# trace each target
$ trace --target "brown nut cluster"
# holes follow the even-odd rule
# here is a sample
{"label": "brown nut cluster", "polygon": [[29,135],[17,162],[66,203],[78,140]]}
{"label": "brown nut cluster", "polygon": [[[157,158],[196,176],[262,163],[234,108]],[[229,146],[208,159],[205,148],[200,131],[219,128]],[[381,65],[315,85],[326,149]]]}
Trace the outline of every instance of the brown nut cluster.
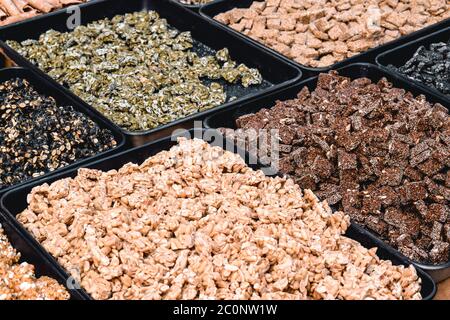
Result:
{"label": "brown nut cluster", "polygon": [[264,44],[301,64],[312,67],[326,67],[365,51],[450,17],[450,1],[446,0],[298,0],[267,0],[253,2],[249,8],[236,8],[216,16],[215,19],[246,35]]}
{"label": "brown nut cluster", "polygon": [[83,3],[89,0],[0,0],[0,26],[4,26],[34,17],[38,15],[48,13],[55,10],[68,6]]}
{"label": "brown nut cluster", "polygon": [[53,279],[44,276],[39,278],[35,276],[33,266],[25,262],[19,264],[20,255],[10,244],[0,224],[0,300],[67,300],[69,295],[65,288]]}
{"label": "brown nut cluster", "polygon": [[18,216],[19,220],[50,253],[68,270],[76,270],[73,275],[95,299],[420,299],[421,282],[414,267],[395,266],[378,258],[375,249],[367,249],[355,241],[343,236],[349,224],[349,218],[341,212],[333,213],[327,204],[319,202],[310,190],[304,192],[290,179],[266,177],[261,171],[252,171],[238,155],[210,145],[200,139],[189,140],[179,139],[179,144],[148,159],[142,165],[128,164],[116,171],[104,172],[81,168],[77,176],[34,188],[30,195],[28,208]]}
{"label": "brown nut cluster", "polygon": [[279,102],[271,109],[263,109],[256,113],[243,116],[237,120],[237,127],[245,130],[222,130],[228,137],[238,139],[248,129],[279,130],[279,170],[293,178],[301,187],[313,190],[320,199],[350,215],[352,219],[375,232],[411,259],[427,263],[440,264],[450,261],[450,212],[449,208],[450,194],[450,124],[448,110],[440,104],[431,104],[422,96],[416,97],[402,89],[394,88],[385,78],[375,84],[366,78],[351,80],[334,72],[320,75],[316,89],[312,93],[305,87],[295,99]]}

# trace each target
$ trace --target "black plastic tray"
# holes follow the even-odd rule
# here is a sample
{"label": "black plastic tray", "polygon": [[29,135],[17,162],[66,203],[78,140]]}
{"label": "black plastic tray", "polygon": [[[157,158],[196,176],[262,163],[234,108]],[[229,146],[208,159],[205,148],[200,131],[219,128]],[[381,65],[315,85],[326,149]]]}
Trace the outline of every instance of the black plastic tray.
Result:
{"label": "black plastic tray", "polygon": [[[376,59],[377,64],[386,69],[390,65],[397,67],[403,66],[414,54],[421,45],[429,48],[431,44],[441,42],[447,42],[450,38],[450,26],[444,29],[411,42],[396,48],[389,50],[379,55]],[[420,86],[425,88],[444,99],[450,103],[450,95],[446,95],[432,87],[429,86],[396,71],[397,70],[387,69],[411,81],[413,81]]]}
{"label": "black plastic tray", "polygon": [[28,70],[21,68],[9,68],[0,70],[0,83],[15,78],[19,78],[28,80],[36,90],[42,94],[55,98],[58,105],[66,106],[70,105],[74,107],[74,109],[83,113],[86,115],[102,128],[107,129],[112,133],[117,143],[117,147],[97,154],[88,158],[79,160],[71,164],[39,177],[30,179],[21,183],[13,185],[8,187],[0,188],[0,194],[5,193],[14,188],[30,182],[37,181],[81,165],[85,163],[99,159],[110,155],[115,152],[121,151],[125,144],[125,138],[117,126],[99,114],[99,112],[91,108],[80,104],[70,96],[65,93],[52,83]]}
{"label": "black plastic tray", "polygon": [[[288,100],[296,97],[298,92],[305,86],[312,90],[316,89],[317,77],[314,77],[273,94],[271,94],[244,104],[237,108],[232,108],[215,114],[205,119],[204,124],[206,128],[217,128],[221,127],[232,128],[236,128],[236,119],[243,115],[256,112],[263,108],[270,108],[274,106],[277,100]],[[354,64],[338,69],[340,75],[354,79],[362,77],[366,77],[375,82],[385,77],[396,87],[404,89],[411,92],[416,96],[421,94],[425,95],[428,101],[434,103],[440,103],[450,109],[450,104],[440,97],[435,95],[429,91],[395,74],[374,65],[359,63]],[[450,277],[450,261],[445,264],[437,265],[419,263],[413,261],[414,264],[427,271],[438,282]],[[374,235],[374,239],[381,245],[382,244],[391,252],[401,256],[405,259],[410,260],[397,250],[380,239]]]}
{"label": "black plastic tray", "polygon": [[[64,280],[68,279],[69,275],[59,264],[33,237],[15,218],[20,213],[27,207],[27,196],[33,188],[44,183],[51,183],[57,180],[69,177],[75,177],[77,173],[77,169],[73,169],[49,178],[44,181],[30,183],[7,193],[0,199],[0,207],[9,223],[17,230],[16,234],[32,245],[34,249],[39,255],[45,263],[50,263],[52,268],[54,268],[64,276]],[[167,150],[176,143],[171,137],[167,137],[132,149],[110,157],[106,159],[100,160],[87,165],[86,167],[105,171],[113,169],[117,169],[130,162],[137,163],[141,163],[151,156],[163,150]],[[395,264],[409,265],[410,262],[393,250],[386,246],[381,242],[377,242],[377,239],[356,225],[351,225],[347,233],[349,237],[360,242],[366,247],[377,247],[379,256],[384,259],[390,260]],[[418,274],[422,281],[422,288],[421,293],[424,300],[431,300],[434,296],[436,292],[436,285],[430,276],[420,269],[417,269]],[[225,141],[222,135],[216,134],[220,137],[212,140],[206,139],[211,145],[224,145]],[[77,289],[79,295],[84,299],[91,299],[84,289]],[[190,130],[189,132],[192,137],[196,134],[202,137],[205,130]],[[244,155],[245,159],[248,159],[248,154],[234,146],[234,151]],[[253,169],[258,169],[260,164],[250,165]]]}
{"label": "black plastic tray", "polygon": [[[153,139],[169,135],[171,130],[177,127],[192,128],[193,120],[202,120],[205,116],[222,109],[238,104],[262,94],[275,91],[288,86],[301,78],[301,72],[298,68],[273,54],[262,50],[257,46],[238,37],[232,33],[219,28],[197,14],[179,4],[165,0],[103,0],[89,3],[81,7],[81,23],[84,24],[104,18],[122,14],[144,10],[156,10],[162,18],[166,18],[169,24],[179,30],[191,32],[194,39],[215,50],[227,47],[233,59],[244,63],[248,66],[258,68],[269,87],[264,89],[260,86],[253,86],[244,90],[235,86],[226,86],[226,90],[239,98],[233,101],[205,111],[197,113],[151,130],[143,131],[130,131],[120,128],[133,145],[140,145]],[[63,32],[69,31],[65,23],[70,15],[64,12],[42,17],[38,23],[26,22],[0,30],[0,37],[2,41],[11,40],[22,41],[28,39],[37,39],[39,35],[50,29],[54,29]],[[0,42],[0,46],[18,65],[27,67],[44,76],[50,81],[57,83],[42,71],[3,42]],[[87,105],[67,88],[61,88],[68,94],[81,103]]]}
{"label": "black plastic tray", "polygon": [[307,77],[313,76],[320,72],[325,72],[334,69],[340,68],[351,63],[366,62],[374,63],[376,56],[382,52],[390,49],[445,27],[450,26],[450,19],[447,19],[435,24],[426,27],[394,40],[341,61],[327,67],[315,68],[303,65],[298,63],[257,41],[215,20],[214,18],[217,14],[225,12],[234,8],[248,8],[256,0],[217,0],[210,4],[206,4],[200,8],[200,14],[208,19],[213,23],[227,30],[231,31],[250,42],[258,45],[266,50],[271,52],[299,66]]}

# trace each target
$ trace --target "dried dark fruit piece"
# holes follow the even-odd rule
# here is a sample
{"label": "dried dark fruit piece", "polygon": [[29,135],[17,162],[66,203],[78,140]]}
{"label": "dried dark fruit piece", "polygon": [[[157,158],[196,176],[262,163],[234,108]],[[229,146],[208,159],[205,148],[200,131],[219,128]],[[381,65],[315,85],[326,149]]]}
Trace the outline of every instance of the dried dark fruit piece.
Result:
{"label": "dried dark fruit piece", "polygon": [[378,196],[373,196],[373,192],[372,194],[368,194],[363,197],[363,201],[362,210],[364,213],[373,214],[379,214],[381,209],[381,198],[380,200]]}
{"label": "dried dark fruit piece", "polygon": [[424,250],[420,248],[415,246],[411,247],[407,247],[402,246],[398,247],[398,248],[401,253],[402,253],[406,256],[416,261],[425,261],[429,260],[429,254]]}
{"label": "dried dark fruit piece", "polygon": [[407,201],[411,201],[414,202],[420,200],[426,199],[427,197],[427,191],[423,183],[421,182],[410,182],[412,183],[407,183],[403,186],[405,189],[406,193]]}
{"label": "dried dark fruit piece", "polygon": [[407,247],[411,247],[414,245],[413,240],[409,234],[401,234],[396,240],[396,242],[398,246]]}

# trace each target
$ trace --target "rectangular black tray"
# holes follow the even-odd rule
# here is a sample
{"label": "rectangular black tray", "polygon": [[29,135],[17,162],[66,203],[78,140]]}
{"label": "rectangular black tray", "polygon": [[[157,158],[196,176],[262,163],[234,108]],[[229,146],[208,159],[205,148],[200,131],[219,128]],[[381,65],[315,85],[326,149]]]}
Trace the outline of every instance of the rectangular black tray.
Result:
{"label": "rectangular black tray", "polygon": [[[76,169],[71,170],[49,178],[44,181],[31,183],[11,191],[3,196],[0,201],[0,207],[9,223],[16,228],[18,237],[23,237],[27,242],[31,243],[36,252],[42,257],[42,261],[50,261],[45,263],[50,263],[52,268],[56,268],[60,273],[64,275],[64,280],[68,279],[69,275],[59,264],[33,237],[16,219],[16,216],[24,210],[27,206],[27,196],[33,188],[44,183],[51,183],[57,180],[69,177],[75,177],[77,173]],[[130,162],[137,163],[141,163],[149,157],[163,150],[167,150],[176,143],[172,137],[167,137],[104,159],[88,164],[86,167],[105,171],[113,169],[117,169]],[[357,226],[352,224],[347,233],[349,237],[360,242],[366,247],[378,247],[378,253],[381,258],[390,260],[395,264],[410,265],[409,261]],[[422,288],[421,293],[424,300],[431,300],[434,296],[436,292],[436,285],[430,276],[420,269],[417,269],[418,274],[422,281]],[[184,132],[193,137],[204,137],[206,141],[213,145],[225,145],[225,140],[215,129],[212,135],[210,133],[211,139],[207,139],[206,130],[192,130]],[[78,289],[77,291],[83,299],[91,299],[84,289]],[[243,155],[244,159],[248,159],[248,154],[234,146],[233,151]],[[261,164],[249,165],[254,169],[258,169]]]}
{"label": "rectangular black tray", "polygon": [[[164,0],[103,0],[92,2],[80,7],[81,11],[81,25],[107,17],[144,10],[155,10],[172,26],[182,31],[191,31],[194,39],[215,50],[227,47],[233,59],[250,67],[258,68],[269,87],[264,89],[260,86],[254,86],[246,89],[236,86],[226,86],[226,90],[232,95],[239,96],[236,100],[224,104],[220,106],[191,115],[151,130],[133,132],[121,128],[122,132],[126,135],[133,145],[140,145],[152,139],[167,136],[171,130],[177,127],[192,128],[194,120],[202,120],[205,116],[217,111],[243,102],[265,93],[272,92],[288,86],[301,78],[301,72],[298,68],[273,54],[262,50],[256,45],[247,42],[227,31],[212,24],[192,11],[180,5],[170,1]],[[56,14],[46,16],[36,21],[26,22],[0,30],[0,47],[19,65],[29,68],[45,77],[50,81],[56,82],[38,68],[7,45],[2,41],[11,40],[22,41],[28,39],[36,39],[47,30],[53,29],[63,32],[69,31],[66,22],[70,14],[63,11]],[[61,86],[63,90],[81,103],[87,104],[68,89]]]}
{"label": "rectangular black tray", "polygon": [[217,14],[225,12],[235,8],[248,8],[256,0],[218,0],[208,4],[206,4],[200,8],[200,14],[208,19],[213,23],[227,30],[236,34],[250,42],[259,46],[273,53],[278,56],[283,58],[300,67],[304,73],[306,77],[313,76],[320,72],[324,72],[342,67],[351,63],[364,62],[368,62],[373,63],[377,55],[382,52],[390,49],[445,27],[450,26],[450,19],[447,19],[435,24],[426,27],[394,40],[341,61],[327,67],[315,68],[303,65],[296,62],[259,42],[215,20],[214,18]]}
{"label": "rectangular black tray", "polygon": [[[376,60],[377,64],[386,69],[390,65],[397,67],[401,67],[409,60],[410,60],[419,47],[425,46],[428,50],[431,44],[441,42],[447,42],[450,38],[450,26],[441,30],[423,37],[421,38],[385,52],[377,56]],[[395,70],[389,69],[391,71],[410,81],[413,81],[420,86],[425,88],[444,99],[450,103],[450,95],[446,95],[442,93],[434,88],[420,82],[400,73]]]}
{"label": "rectangular black tray", "polygon": [[86,115],[102,128],[107,129],[113,134],[117,144],[115,148],[105,151],[88,158],[79,160],[69,165],[51,172],[49,172],[42,176],[30,179],[21,183],[13,185],[8,187],[0,188],[0,195],[12,189],[27,183],[44,179],[49,176],[54,175],[66,170],[77,167],[85,163],[109,156],[113,153],[121,151],[125,145],[125,137],[117,126],[104,117],[96,110],[90,107],[81,104],[65,92],[60,90],[59,86],[28,70],[21,68],[8,68],[0,70],[0,83],[15,78],[27,79],[37,91],[42,94],[53,97],[56,101],[58,105],[65,106],[71,105],[76,110],[85,114]]}
{"label": "rectangular black tray", "polygon": [[[314,77],[273,94],[271,94],[244,104],[237,108],[231,108],[215,114],[205,119],[204,124],[206,128],[216,128],[223,127],[236,129],[236,119],[243,115],[257,112],[263,108],[270,108],[274,106],[277,100],[288,100],[296,97],[298,92],[305,86],[312,90],[316,89],[317,77]],[[404,89],[411,92],[416,96],[422,94],[426,97],[429,102],[441,104],[447,108],[450,108],[450,104],[440,97],[423,88],[418,86],[402,77],[374,65],[361,63],[354,64],[338,69],[339,74],[354,79],[364,77],[368,78],[375,82],[385,77],[396,87]],[[414,264],[430,273],[434,279],[438,282],[450,277],[450,261],[444,264],[438,265],[425,264],[412,261]],[[391,252],[401,256],[405,259],[410,260],[397,250],[384,242],[374,235],[377,243],[382,244]]]}

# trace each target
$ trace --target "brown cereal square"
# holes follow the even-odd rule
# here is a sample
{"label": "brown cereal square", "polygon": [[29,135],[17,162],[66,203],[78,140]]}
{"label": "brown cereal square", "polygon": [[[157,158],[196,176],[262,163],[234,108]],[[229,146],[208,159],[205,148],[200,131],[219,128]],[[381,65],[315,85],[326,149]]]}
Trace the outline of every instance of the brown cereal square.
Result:
{"label": "brown cereal square", "polygon": [[427,191],[423,183],[419,182],[412,182],[404,185],[406,192],[407,199],[414,202],[416,201],[425,199],[427,196]]}
{"label": "brown cereal square", "polygon": [[397,186],[401,184],[402,179],[403,175],[403,171],[401,168],[397,167],[392,167],[388,168],[385,168],[385,169],[381,171],[380,182],[383,185],[393,186]]}
{"label": "brown cereal square", "polygon": [[341,170],[356,169],[357,167],[357,158],[356,154],[351,154],[346,152],[342,149],[338,149],[338,166]]}

